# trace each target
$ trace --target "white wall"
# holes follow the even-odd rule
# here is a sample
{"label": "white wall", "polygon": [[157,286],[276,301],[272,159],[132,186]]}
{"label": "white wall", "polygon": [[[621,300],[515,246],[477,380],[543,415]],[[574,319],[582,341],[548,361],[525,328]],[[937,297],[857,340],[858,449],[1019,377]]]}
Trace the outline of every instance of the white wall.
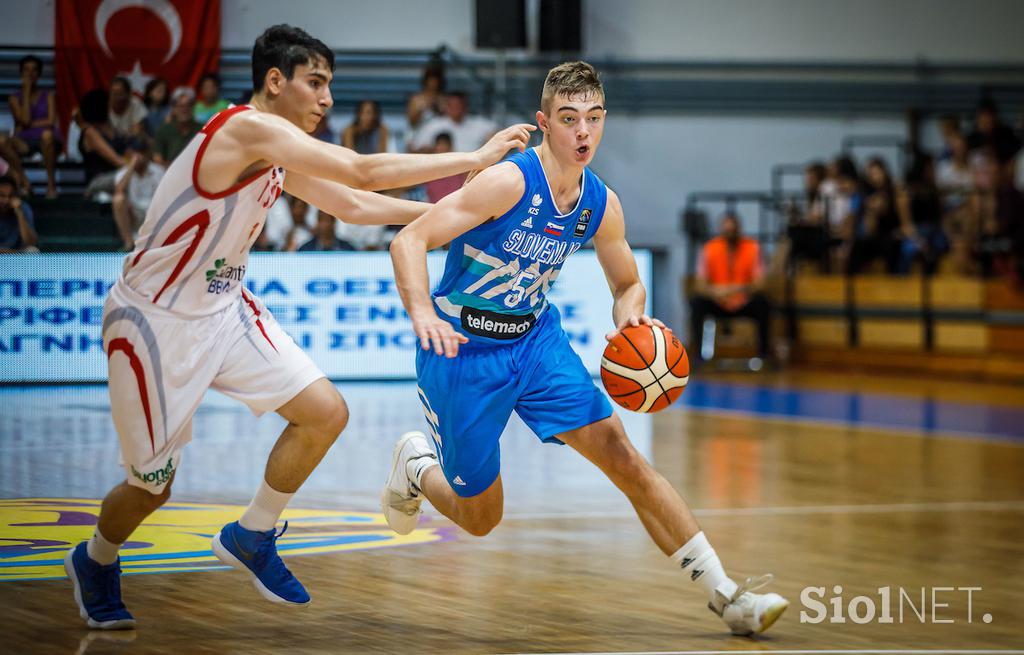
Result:
{"label": "white wall", "polygon": [[588,53],[627,58],[662,58],[708,60],[910,60],[920,57],[944,61],[1024,61],[1024,41],[1020,37],[1024,18],[1024,2],[1009,0],[779,0],[585,0],[584,45]]}
{"label": "white wall", "polygon": [[[1013,0],[717,0],[584,0],[584,43],[588,54],[632,58],[658,58],[720,60],[911,60],[920,56],[942,61],[1024,61],[1024,41],[1019,37],[1024,20],[1024,2]],[[433,48],[444,42],[460,50],[472,49],[475,0],[294,0],[286,3],[261,0],[222,0],[223,46],[248,48],[265,27],[282,21],[303,27],[336,49]],[[0,44],[52,46],[54,35],[54,0],[0,0]]]}

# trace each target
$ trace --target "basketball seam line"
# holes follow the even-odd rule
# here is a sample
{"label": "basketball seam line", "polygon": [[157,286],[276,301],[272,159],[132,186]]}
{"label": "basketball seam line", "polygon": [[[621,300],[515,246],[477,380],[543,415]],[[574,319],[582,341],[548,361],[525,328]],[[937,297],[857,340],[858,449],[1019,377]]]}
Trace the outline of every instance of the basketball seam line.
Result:
{"label": "basketball seam line", "polygon": [[[655,383],[657,383],[663,395],[666,391],[660,382],[660,380],[650,367],[650,364],[647,364],[646,359],[636,346],[623,331],[621,334],[634,350],[641,360],[645,362],[647,370],[655,376]],[[653,340],[653,331],[655,328],[648,326],[652,331],[652,342]],[[644,390],[648,389],[646,385],[643,389]],[[655,355],[657,349],[655,345]],[[647,386],[653,386],[652,384]]]}

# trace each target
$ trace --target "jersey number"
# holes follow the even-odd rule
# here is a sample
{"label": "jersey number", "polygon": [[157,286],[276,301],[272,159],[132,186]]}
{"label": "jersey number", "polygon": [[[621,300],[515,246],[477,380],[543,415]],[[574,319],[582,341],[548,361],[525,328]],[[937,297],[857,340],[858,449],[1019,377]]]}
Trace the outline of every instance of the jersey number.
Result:
{"label": "jersey number", "polygon": [[523,299],[531,282],[535,280],[537,275],[528,269],[520,272],[515,279],[511,289],[506,295],[504,299],[504,304],[510,308],[516,307]]}

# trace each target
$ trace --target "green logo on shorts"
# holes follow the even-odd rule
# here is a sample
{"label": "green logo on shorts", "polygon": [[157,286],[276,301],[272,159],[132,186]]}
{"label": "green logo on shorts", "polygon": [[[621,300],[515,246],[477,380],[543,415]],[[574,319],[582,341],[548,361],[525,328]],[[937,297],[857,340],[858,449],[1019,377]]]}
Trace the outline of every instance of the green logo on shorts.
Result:
{"label": "green logo on shorts", "polygon": [[131,470],[134,477],[146,484],[150,484],[163,485],[169,481],[174,470],[173,458],[169,458],[165,467],[151,472],[141,473],[132,465]]}
{"label": "green logo on shorts", "polygon": [[214,261],[214,269],[208,270],[205,272],[207,282],[211,281],[220,274],[220,269],[226,264],[226,259],[221,258]]}

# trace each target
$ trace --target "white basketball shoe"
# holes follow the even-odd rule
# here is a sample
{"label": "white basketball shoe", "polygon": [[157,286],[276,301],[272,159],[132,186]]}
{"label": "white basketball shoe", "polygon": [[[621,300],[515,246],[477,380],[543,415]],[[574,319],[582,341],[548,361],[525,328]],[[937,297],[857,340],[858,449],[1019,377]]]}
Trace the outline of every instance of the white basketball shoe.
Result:
{"label": "white basketball shoe", "polygon": [[403,434],[393,449],[392,468],[381,498],[382,511],[390,527],[399,535],[407,535],[417,527],[423,497],[408,474],[408,463],[414,460],[426,457],[436,461],[437,457],[431,447],[427,438],[422,432],[414,431]]}
{"label": "white basketball shoe", "polygon": [[[770,583],[773,577],[770,573],[756,578],[747,578],[745,582],[737,587],[731,580],[723,583],[715,591],[715,599],[707,605],[713,612],[722,618],[734,635],[746,636],[766,631],[782,614],[790,603],[777,593],[758,594],[753,592]],[[734,586],[735,590],[729,593]]]}

